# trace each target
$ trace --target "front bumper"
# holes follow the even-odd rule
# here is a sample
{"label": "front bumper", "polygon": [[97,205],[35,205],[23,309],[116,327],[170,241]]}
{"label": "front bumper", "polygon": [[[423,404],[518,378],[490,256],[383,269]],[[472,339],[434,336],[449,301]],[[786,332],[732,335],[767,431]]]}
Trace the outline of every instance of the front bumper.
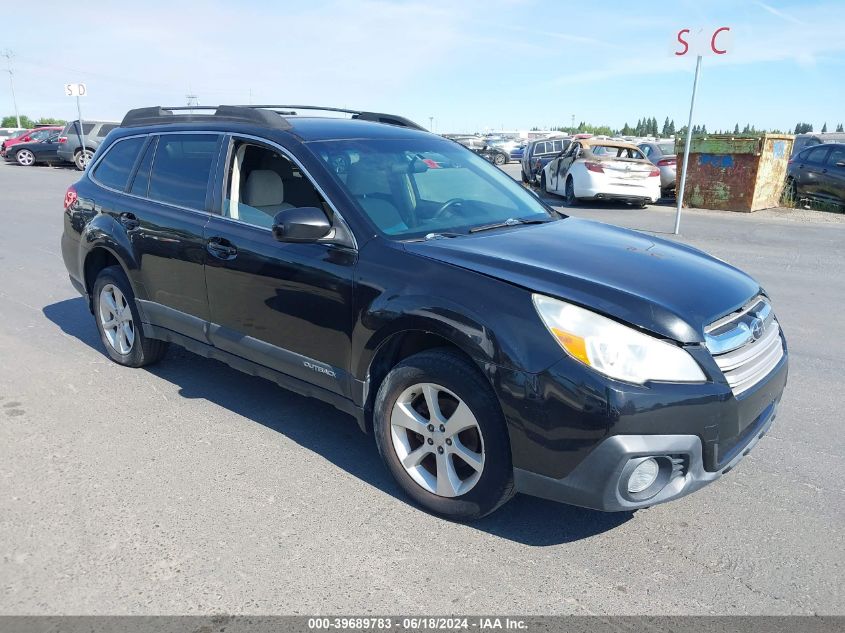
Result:
{"label": "front bumper", "polygon": [[[746,456],[770,428],[776,416],[777,402],[766,409],[750,430],[750,439],[740,446],[730,461],[716,472],[705,471],[701,439],[695,435],[619,435],[608,437],[565,478],[556,479],[518,468],[514,472],[515,484],[518,492],[579,506],[605,511],[629,511],[670,501],[692,493],[713,482],[732,469]],[[645,498],[627,493],[627,476],[631,468],[626,468],[632,459],[651,456],[670,459],[681,466],[666,475],[666,483],[654,494]]]}

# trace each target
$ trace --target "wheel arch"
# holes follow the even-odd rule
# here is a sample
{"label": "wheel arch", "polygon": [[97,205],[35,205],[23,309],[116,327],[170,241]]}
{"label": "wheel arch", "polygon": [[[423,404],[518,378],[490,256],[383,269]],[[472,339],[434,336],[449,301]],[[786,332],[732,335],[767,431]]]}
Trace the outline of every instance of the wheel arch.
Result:
{"label": "wheel arch", "polygon": [[130,274],[130,268],[126,263],[125,259],[118,254],[118,250],[109,245],[98,243],[85,253],[82,264],[83,283],[88,297],[89,309],[93,310],[93,301],[92,294],[95,281],[100,272],[104,269],[111,266],[118,266],[123,270],[136,297],[138,297],[138,292]]}
{"label": "wheel arch", "polygon": [[372,430],[372,414],[376,396],[381,385],[392,368],[410,356],[427,350],[439,348],[448,349],[463,357],[476,367],[489,383],[490,379],[483,370],[486,355],[481,355],[478,350],[458,341],[434,323],[426,325],[418,324],[394,331],[382,338],[369,357],[361,369],[365,371],[365,391],[363,404],[365,413],[365,432]]}

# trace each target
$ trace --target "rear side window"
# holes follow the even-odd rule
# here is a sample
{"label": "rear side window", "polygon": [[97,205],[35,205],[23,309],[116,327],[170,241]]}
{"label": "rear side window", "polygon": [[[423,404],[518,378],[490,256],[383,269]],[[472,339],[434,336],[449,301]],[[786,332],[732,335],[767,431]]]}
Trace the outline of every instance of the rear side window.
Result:
{"label": "rear side window", "polygon": [[210,134],[177,134],[160,136],[151,172],[148,195],[152,199],[159,201],[201,210],[205,208],[206,194],[211,170],[216,154],[218,135]]}
{"label": "rear side window", "polygon": [[96,134],[96,136],[100,137],[104,137],[113,130],[119,126],[116,124],[103,124]]}
{"label": "rear side window", "polygon": [[830,150],[826,147],[818,147],[808,151],[805,159],[807,162],[818,163],[823,163],[827,153]]}
{"label": "rear side window", "polygon": [[136,137],[115,142],[99,162],[93,174],[94,178],[103,185],[123,191],[127,186],[131,172],[145,139],[141,137]]}
{"label": "rear side window", "polygon": [[[79,135],[79,125],[76,121],[69,124],[66,128],[64,132],[64,136],[75,135]],[[83,123],[82,128],[82,132],[86,135],[90,134],[93,129],[94,129],[95,125],[94,123]]]}

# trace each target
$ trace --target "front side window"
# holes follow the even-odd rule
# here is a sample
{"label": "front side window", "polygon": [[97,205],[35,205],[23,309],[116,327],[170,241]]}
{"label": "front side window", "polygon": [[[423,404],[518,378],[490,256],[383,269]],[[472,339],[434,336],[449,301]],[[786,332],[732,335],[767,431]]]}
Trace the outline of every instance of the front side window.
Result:
{"label": "front side window", "polygon": [[[366,139],[342,141],[317,141],[308,144],[313,152],[324,161],[364,214],[386,235],[404,239],[422,237],[430,233],[463,233],[474,227],[512,219],[538,220],[551,218],[545,207],[511,178],[479,156],[453,143],[435,138],[412,138],[389,140]],[[345,171],[333,169],[338,154],[345,156]]]}
{"label": "front side window", "polygon": [[169,134],[160,136],[153,163],[150,178],[148,195],[151,199],[199,210],[204,210],[210,173],[216,154],[218,134]]}
{"label": "front side window", "polygon": [[106,186],[123,191],[126,187],[139,153],[145,141],[145,137],[137,137],[114,142],[97,165],[93,175],[96,180]]}
{"label": "front side window", "polygon": [[827,159],[827,165],[834,167],[839,167],[838,163],[845,161],[845,144],[840,147],[836,147],[831,149],[830,153]]}
{"label": "front side window", "polygon": [[539,142],[536,143],[533,151],[533,155],[541,155],[547,153],[546,146],[546,142]]}
{"label": "front side window", "polygon": [[[222,212],[224,216],[258,227],[271,229],[277,212],[296,207],[318,207],[331,216],[329,208],[319,193],[295,163],[275,150],[248,142],[235,142],[228,171],[228,181]],[[341,162],[331,162],[335,170],[343,172],[345,165]]]}

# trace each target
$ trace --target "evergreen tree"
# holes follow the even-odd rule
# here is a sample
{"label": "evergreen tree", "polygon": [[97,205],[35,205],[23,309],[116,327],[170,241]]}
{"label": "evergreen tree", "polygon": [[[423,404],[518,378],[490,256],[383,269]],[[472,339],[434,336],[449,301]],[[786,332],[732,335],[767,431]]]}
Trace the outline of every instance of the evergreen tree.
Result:
{"label": "evergreen tree", "polygon": [[[734,132],[732,132],[736,135],[740,134],[740,129],[738,123],[736,123],[735,125]],[[747,129],[747,126],[746,127]]]}
{"label": "evergreen tree", "polygon": [[670,136],[669,127],[669,120],[668,116],[667,116],[664,122],[661,132],[661,136],[666,137]]}
{"label": "evergreen tree", "polygon": [[669,132],[670,136],[675,135],[676,131],[674,120],[671,120],[669,126]]}
{"label": "evergreen tree", "polygon": [[844,128],[842,123],[841,123],[837,125],[836,132],[845,132],[845,128]]}
{"label": "evergreen tree", "polygon": [[827,133],[827,126],[826,121],[823,125],[822,130],[821,128],[821,133]]}

